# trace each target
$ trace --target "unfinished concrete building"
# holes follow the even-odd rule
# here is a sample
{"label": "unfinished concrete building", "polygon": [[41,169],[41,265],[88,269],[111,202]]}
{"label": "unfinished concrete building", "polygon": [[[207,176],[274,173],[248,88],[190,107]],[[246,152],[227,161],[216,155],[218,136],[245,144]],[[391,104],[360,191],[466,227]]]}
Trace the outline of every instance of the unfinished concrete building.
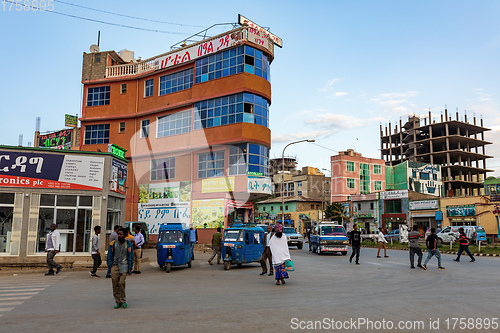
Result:
{"label": "unfinished concrete building", "polygon": [[381,151],[381,156],[389,167],[407,161],[437,164],[442,165],[442,174],[446,196],[468,196],[484,194],[483,183],[487,172],[493,172],[486,168],[486,159],[493,157],[486,155],[485,146],[492,143],[484,140],[484,132],[491,130],[483,126],[483,119],[478,126],[474,115],[472,124],[468,122],[466,114],[461,121],[456,111],[456,119],[453,121],[446,108],[440,122],[432,121],[432,116],[429,110],[429,118],[423,118],[423,124],[419,116],[410,116],[404,126],[401,120],[392,130],[391,123],[385,127],[385,134],[380,125]]}

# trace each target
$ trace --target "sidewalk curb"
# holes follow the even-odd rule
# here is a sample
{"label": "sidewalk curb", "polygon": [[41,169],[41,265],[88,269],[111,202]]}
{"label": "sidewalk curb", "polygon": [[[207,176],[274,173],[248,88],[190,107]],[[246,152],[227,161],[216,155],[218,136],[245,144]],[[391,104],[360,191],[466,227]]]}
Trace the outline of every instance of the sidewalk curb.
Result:
{"label": "sidewalk curb", "polygon": [[[473,253],[474,256],[496,257],[500,257],[500,254],[494,254],[488,253],[490,254],[484,253]],[[387,248],[389,250],[409,251],[409,248]],[[440,253],[447,254],[458,254],[458,252],[456,251],[443,251]],[[378,249],[378,246],[362,245],[361,247],[369,248],[373,248]]]}

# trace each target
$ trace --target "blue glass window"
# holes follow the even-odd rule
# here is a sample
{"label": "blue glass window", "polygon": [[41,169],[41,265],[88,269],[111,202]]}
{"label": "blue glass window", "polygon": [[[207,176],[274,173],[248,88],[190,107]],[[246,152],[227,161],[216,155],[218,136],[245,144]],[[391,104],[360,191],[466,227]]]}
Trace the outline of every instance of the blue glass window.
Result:
{"label": "blue glass window", "polygon": [[254,172],[262,174],[262,176],[269,176],[269,149],[265,146],[247,143],[249,144],[230,145],[229,156],[229,175],[244,175],[248,172]]}
{"label": "blue glass window", "polygon": [[241,93],[233,95],[226,96],[194,103],[195,107],[193,129],[198,129],[243,122],[252,123],[268,127],[268,103],[265,98],[249,93]]}
{"label": "blue glass window", "polygon": [[211,152],[198,154],[198,178],[220,177],[224,176],[224,151],[218,151],[216,152]]}
{"label": "blue glass window", "polygon": [[171,93],[191,88],[193,83],[193,76],[194,68],[189,69],[166,75],[160,77],[160,87],[159,94],[160,96]]}
{"label": "blue glass window", "polygon": [[158,118],[158,125],[157,138],[169,136],[186,133],[190,132],[191,128],[191,118],[192,110],[187,110],[164,116]]}
{"label": "blue glass window", "polygon": [[98,144],[109,143],[109,137],[110,125],[108,124],[102,124],[98,125],[89,125],[85,126],[85,143],[83,144]]}
{"label": "blue glass window", "polygon": [[145,86],[144,97],[148,97],[153,95],[154,81],[154,79],[150,79],[145,81]]}
{"label": "blue glass window", "polygon": [[87,102],[87,106],[109,105],[110,103],[110,86],[101,86],[103,87],[88,88]]}
{"label": "blue glass window", "polygon": [[243,72],[254,74],[262,77],[269,81],[270,81],[270,71],[269,62],[267,56],[260,51],[249,46],[240,46],[207,56],[196,61],[195,68],[195,83],[199,83]]}

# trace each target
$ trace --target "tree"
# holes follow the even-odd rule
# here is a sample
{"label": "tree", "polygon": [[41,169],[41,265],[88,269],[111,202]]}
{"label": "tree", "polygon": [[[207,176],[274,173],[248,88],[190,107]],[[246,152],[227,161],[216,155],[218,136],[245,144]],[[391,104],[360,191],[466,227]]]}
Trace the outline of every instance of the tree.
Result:
{"label": "tree", "polygon": [[325,213],[325,218],[328,219],[336,220],[340,222],[347,221],[349,220],[347,208],[342,203],[338,202],[332,202],[331,204],[327,206],[324,213]]}

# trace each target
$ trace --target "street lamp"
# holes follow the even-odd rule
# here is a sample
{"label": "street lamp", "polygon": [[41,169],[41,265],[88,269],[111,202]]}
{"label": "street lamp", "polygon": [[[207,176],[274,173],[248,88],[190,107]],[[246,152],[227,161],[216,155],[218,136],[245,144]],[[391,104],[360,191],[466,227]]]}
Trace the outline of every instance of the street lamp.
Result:
{"label": "street lamp", "polygon": [[[325,208],[325,191],[324,186],[325,180],[323,180],[322,185],[322,214],[324,214]],[[322,171],[326,171],[330,173],[330,179],[331,177],[331,170],[330,170],[323,168],[322,167]],[[331,183],[331,178],[330,181]]]}
{"label": "street lamp", "polygon": [[285,146],[282,152],[282,182],[281,186],[282,206],[282,222],[283,232],[284,230],[284,225],[285,227],[284,220],[284,212],[285,208],[284,201],[284,190],[283,192],[284,186],[284,153],[287,147],[291,145],[303,142],[315,142],[315,139],[303,139],[305,140],[301,140],[293,142],[290,143]]}

